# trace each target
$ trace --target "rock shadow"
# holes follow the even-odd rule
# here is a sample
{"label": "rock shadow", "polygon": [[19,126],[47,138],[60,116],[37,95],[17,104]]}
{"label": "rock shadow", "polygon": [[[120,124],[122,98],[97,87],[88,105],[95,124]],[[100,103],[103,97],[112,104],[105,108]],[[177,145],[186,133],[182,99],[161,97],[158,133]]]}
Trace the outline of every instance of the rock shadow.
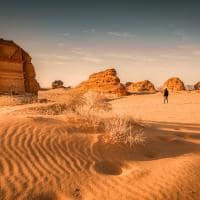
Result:
{"label": "rock shadow", "polygon": [[[192,130],[198,129],[190,124],[182,125],[186,128],[185,132],[181,132],[177,131],[175,133],[173,129],[167,130],[168,124],[164,125],[160,128],[159,123],[154,126],[148,125],[145,129],[146,143],[144,146],[138,145],[133,148],[129,148],[128,146],[124,145],[111,144],[103,142],[102,136],[99,136],[98,142],[93,145],[93,152],[96,158],[94,168],[97,173],[115,175],[119,175],[122,173],[122,169],[126,161],[148,161],[161,159],[175,157],[190,153],[200,153],[200,145],[194,141],[191,142],[184,138],[185,135],[191,135],[191,139],[192,138],[198,141],[200,136],[193,133],[191,134]],[[173,124],[175,130],[179,125],[181,129],[181,124]],[[199,128],[200,131],[200,125]]]}

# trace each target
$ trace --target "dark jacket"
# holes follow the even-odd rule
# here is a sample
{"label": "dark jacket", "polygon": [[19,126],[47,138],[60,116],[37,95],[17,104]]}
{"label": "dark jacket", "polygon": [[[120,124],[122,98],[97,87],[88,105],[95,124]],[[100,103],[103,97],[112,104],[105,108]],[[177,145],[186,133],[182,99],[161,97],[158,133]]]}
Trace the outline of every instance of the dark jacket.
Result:
{"label": "dark jacket", "polygon": [[164,94],[163,95],[167,97],[168,97],[169,93],[167,89],[167,87],[164,91]]}

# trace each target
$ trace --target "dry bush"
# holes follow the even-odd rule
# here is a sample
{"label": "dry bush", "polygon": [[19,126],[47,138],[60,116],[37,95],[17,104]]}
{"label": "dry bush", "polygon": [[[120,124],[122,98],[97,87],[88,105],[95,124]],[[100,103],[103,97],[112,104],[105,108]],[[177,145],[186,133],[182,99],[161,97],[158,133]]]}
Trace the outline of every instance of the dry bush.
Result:
{"label": "dry bush", "polygon": [[18,99],[14,98],[10,97],[12,96],[2,95],[4,96],[0,96],[0,106],[11,106],[20,105],[20,101]]}
{"label": "dry bush", "polygon": [[41,106],[33,107],[26,109],[25,113],[26,112],[27,114],[31,113],[30,114],[36,113],[34,114],[45,115],[59,115],[64,114],[67,110],[68,112],[68,106],[66,104],[60,103],[52,103],[54,104],[50,104]]}
{"label": "dry bush", "polygon": [[112,107],[105,96],[102,95],[97,93],[91,92],[87,92],[89,93],[84,94],[84,103],[82,107],[77,107],[76,112],[87,121],[87,125],[89,125],[95,129],[96,130],[100,131],[104,125],[104,121],[103,116],[113,109],[112,108]]}
{"label": "dry bush", "polygon": [[140,145],[144,145],[146,140],[146,138],[144,134],[144,129],[141,125],[137,123],[130,117],[116,117],[108,119],[105,122],[105,129],[106,133],[105,138],[104,138],[106,142],[115,143],[127,144],[131,147],[132,147],[138,144]]}
{"label": "dry bush", "polygon": [[46,91],[41,93],[39,98],[44,98],[52,102],[60,103],[64,104],[68,107],[68,111],[74,112],[75,113],[81,116],[85,117],[89,115],[94,115],[98,114],[102,112],[107,112],[111,110],[111,105],[108,101],[106,97],[97,93],[92,92],[88,92],[86,93],[83,91],[71,89],[71,90],[66,91],[59,89],[58,89],[50,91],[46,92]]}
{"label": "dry bush", "polygon": [[111,105],[108,101],[108,100],[104,95],[97,93],[91,92],[89,92],[84,94],[85,103],[79,113],[84,116],[92,116],[99,115],[103,113],[108,112],[112,110],[112,106]]}
{"label": "dry bush", "polygon": [[59,88],[63,88],[64,86],[64,85],[63,81],[59,80],[56,80],[52,82],[52,88],[54,89]]}
{"label": "dry bush", "polygon": [[86,96],[88,111],[88,113],[93,112],[99,112],[103,111],[104,112],[108,112],[112,110],[112,107],[108,100],[104,95],[97,93],[87,93]]}
{"label": "dry bush", "polygon": [[37,100],[37,96],[29,95],[15,95],[17,96],[12,95],[12,96],[7,95],[3,95],[1,96],[0,97],[0,106],[14,106],[18,105],[29,104],[35,102]]}
{"label": "dry bush", "polygon": [[36,102],[38,98],[36,97],[38,96],[32,95],[25,95],[23,96],[22,96],[19,98],[20,102],[20,104],[28,104]]}
{"label": "dry bush", "polygon": [[[65,103],[68,111],[70,111],[76,114],[78,118],[82,118],[84,121],[84,125],[93,129],[93,130],[97,130],[98,132],[102,130],[104,126],[104,120],[102,115],[112,110],[111,104],[110,104],[105,96],[92,92],[82,93],[84,92],[75,92],[73,91],[68,93],[68,97],[66,99]],[[66,113],[69,114],[69,113],[70,112]]]}
{"label": "dry bush", "polygon": [[42,99],[47,99],[49,101],[54,102],[58,102],[62,103],[66,102],[66,98],[67,99],[69,95],[68,93],[70,90],[69,91],[64,89],[65,88],[61,88],[57,89],[51,89],[44,91],[39,91],[39,98]]}
{"label": "dry bush", "polygon": [[84,96],[84,93],[80,92],[69,92],[66,98],[65,102],[67,105],[69,110],[71,110],[71,111],[79,114],[83,107],[84,106],[86,105],[86,100]]}

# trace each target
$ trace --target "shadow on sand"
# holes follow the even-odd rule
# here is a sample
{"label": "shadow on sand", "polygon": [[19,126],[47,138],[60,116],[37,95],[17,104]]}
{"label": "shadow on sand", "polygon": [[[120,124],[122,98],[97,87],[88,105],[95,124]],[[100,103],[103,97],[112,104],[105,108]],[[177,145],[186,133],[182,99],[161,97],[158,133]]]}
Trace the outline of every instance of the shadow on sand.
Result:
{"label": "shadow on sand", "polygon": [[147,139],[145,146],[136,146],[133,148],[128,148],[122,145],[105,144],[102,140],[100,135],[99,140],[95,145],[94,143],[94,150],[95,155],[100,159],[95,163],[94,169],[99,173],[110,175],[120,175],[122,172],[122,168],[126,160],[127,161],[147,161],[175,157],[190,153],[200,153],[200,141],[198,141],[200,138],[200,124],[184,124],[176,123],[154,122],[146,122],[145,135]]}
{"label": "shadow on sand", "polygon": [[44,191],[43,193],[37,194],[31,194],[25,199],[28,200],[56,200],[57,199],[57,195],[53,192],[47,192],[45,193]]}

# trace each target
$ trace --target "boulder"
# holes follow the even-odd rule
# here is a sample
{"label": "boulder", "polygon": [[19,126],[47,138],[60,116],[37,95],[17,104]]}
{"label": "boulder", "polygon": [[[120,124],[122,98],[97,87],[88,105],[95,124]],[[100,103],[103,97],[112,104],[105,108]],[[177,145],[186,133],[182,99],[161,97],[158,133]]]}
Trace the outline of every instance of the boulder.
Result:
{"label": "boulder", "polygon": [[19,46],[12,41],[11,41],[0,39],[0,93],[4,93],[23,94],[28,93],[37,94],[39,89],[39,85],[35,78],[36,76],[35,72],[34,67],[31,62],[31,58],[29,54],[26,52]]}
{"label": "boulder", "polygon": [[200,90],[200,82],[197,82],[194,86],[195,91],[196,90]]}
{"label": "boulder", "polygon": [[126,89],[123,84],[120,83],[120,79],[117,77],[117,73],[116,70],[111,68],[112,69],[107,69],[107,70],[92,74],[93,75],[90,75],[88,80],[83,82],[76,87],[76,89],[79,89],[83,91],[88,91],[88,90],[101,93],[110,94],[118,96],[122,96],[127,94]]}
{"label": "boulder", "polygon": [[153,84],[148,80],[143,80],[145,81],[134,82],[130,84],[129,83],[127,87],[126,87],[128,92],[130,93],[141,92],[152,92],[150,93],[156,92],[156,90]]}
{"label": "boulder", "polygon": [[183,82],[184,81],[179,80],[181,79],[177,77],[173,77],[169,79],[164,83],[163,88],[164,90],[164,88],[168,88],[168,90],[173,91],[180,91],[185,90],[185,86]]}

